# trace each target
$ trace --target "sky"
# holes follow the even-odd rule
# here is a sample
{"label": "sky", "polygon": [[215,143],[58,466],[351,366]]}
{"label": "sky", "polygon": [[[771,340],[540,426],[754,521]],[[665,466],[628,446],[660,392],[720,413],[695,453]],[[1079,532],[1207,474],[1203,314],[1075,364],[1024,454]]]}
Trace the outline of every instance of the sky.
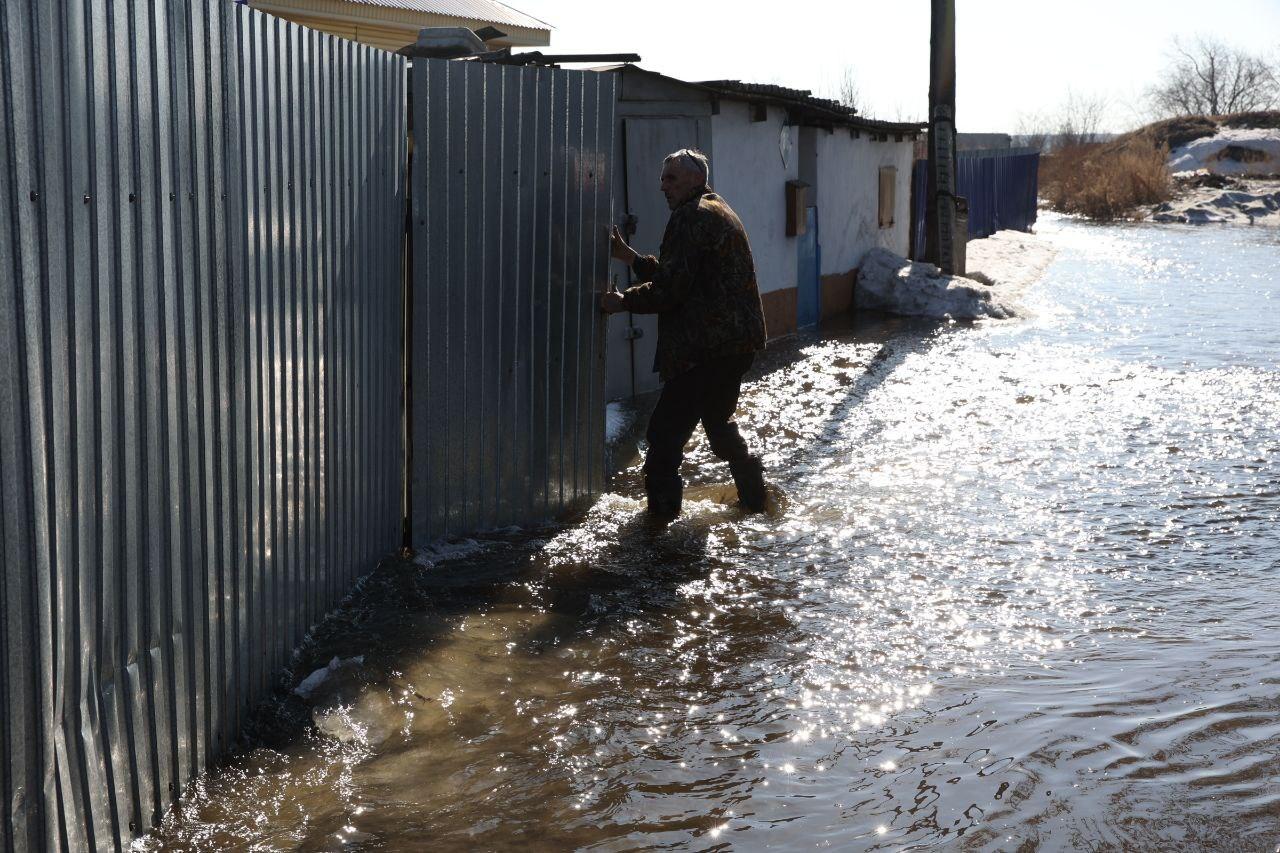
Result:
{"label": "sky", "polygon": [[[553,25],[552,52],[638,52],[643,67],[687,80],[736,79],[784,85],[832,96],[846,67],[852,70],[867,116],[890,120],[923,120],[927,110],[930,0],[739,2],[728,0],[653,0],[624,4],[582,0],[506,0],[511,5]],[[957,127],[967,132],[1017,132],[1025,116],[1056,114],[1069,93],[1106,102],[1104,130],[1124,131],[1149,121],[1143,95],[1159,78],[1173,39],[1208,36],[1280,61],[1280,0],[957,0]]]}

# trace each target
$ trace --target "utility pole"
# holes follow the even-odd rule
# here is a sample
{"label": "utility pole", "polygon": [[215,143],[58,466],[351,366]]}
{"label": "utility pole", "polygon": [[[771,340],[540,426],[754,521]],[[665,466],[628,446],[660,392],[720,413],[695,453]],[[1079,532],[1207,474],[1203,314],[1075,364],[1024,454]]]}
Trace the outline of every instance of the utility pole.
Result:
{"label": "utility pole", "polygon": [[926,215],[926,258],[947,274],[961,274],[965,271],[955,269],[955,249],[957,210],[956,187],[956,142],[955,119],[956,68],[955,57],[955,0],[932,0],[930,72],[928,154],[929,162]]}

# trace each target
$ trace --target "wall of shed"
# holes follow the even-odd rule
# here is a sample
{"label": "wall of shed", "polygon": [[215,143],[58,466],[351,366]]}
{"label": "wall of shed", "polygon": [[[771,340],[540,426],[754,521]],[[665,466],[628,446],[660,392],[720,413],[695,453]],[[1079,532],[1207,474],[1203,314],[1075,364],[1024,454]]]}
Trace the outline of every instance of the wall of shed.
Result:
{"label": "wall of shed", "polygon": [[[867,251],[880,245],[905,256],[909,248],[911,172],[915,143],[909,138],[877,141],[865,130],[855,138],[847,127],[828,132],[826,128],[791,126],[785,108],[768,106],[765,121],[753,121],[753,104],[722,97],[711,121],[711,184],[740,216],[751,242],[770,339],[796,332],[798,321],[799,238],[786,235],[786,183],[792,179],[810,182],[808,204],[818,206],[822,263],[820,270],[820,316],[824,319],[852,308],[853,272]],[[610,320],[609,398],[652,390],[658,384],[649,367],[656,330],[653,318],[616,316]],[[619,115],[670,120],[702,108],[701,95],[669,81],[632,72],[624,73]],[[878,223],[879,170],[883,166],[897,167],[894,225],[883,230]],[[620,168],[639,157],[657,161],[657,152],[617,151]],[[642,328],[645,336],[632,344],[623,335],[630,322]],[[639,249],[655,250],[657,233],[634,242]],[[779,145],[784,132],[791,143],[785,162]],[[625,282],[617,264],[614,271]]]}
{"label": "wall of shed", "polygon": [[[786,236],[785,184],[799,175],[799,127],[787,125],[784,109],[769,107],[766,121],[751,121],[751,106],[744,102],[721,101],[719,113],[711,119],[717,154],[711,164],[711,184],[738,214],[748,234],[754,256],[769,338],[793,333],[796,326],[797,240]],[[787,162],[783,162],[779,144],[784,128],[792,143]]]}
{"label": "wall of shed", "polygon": [[[847,129],[837,129],[830,133],[820,129],[817,134],[820,235],[822,254],[821,275],[826,276],[846,274],[857,267],[868,250],[881,246],[905,257],[908,251],[910,218],[910,183],[913,160],[913,142],[908,138],[898,143],[892,135],[888,141],[875,141],[864,131],[855,139]],[[885,166],[897,167],[894,225],[880,229],[878,219],[879,170]]]}
{"label": "wall of shed", "polygon": [[719,114],[712,117],[713,136],[716,142],[716,156],[711,164],[711,184],[738,214],[747,231],[756,263],[758,284],[762,293],[796,287],[796,238],[786,237],[785,184],[798,176],[799,146],[798,127],[786,127],[793,143],[789,161],[783,164],[779,143],[785,120],[784,110],[770,107],[766,122],[752,122],[748,103],[721,101]]}

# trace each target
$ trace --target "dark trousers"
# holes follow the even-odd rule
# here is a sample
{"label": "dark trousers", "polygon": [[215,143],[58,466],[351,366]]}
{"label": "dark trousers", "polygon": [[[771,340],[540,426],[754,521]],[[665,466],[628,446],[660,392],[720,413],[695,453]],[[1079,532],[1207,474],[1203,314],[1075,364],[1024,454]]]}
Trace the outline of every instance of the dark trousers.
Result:
{"label": "dark trousers", "polygon": [[667,381],[649,421],[646,437],[649,446],[644,466],[647,490],[652,497],[656,494],[678,498],[682,490],[679,469],[683,459],[684,447],[701,420],[714,454],[733,465],[754,462],[733,418],[738,401],[743,378],[755,356],[748,354],[715,359],[697,366]]}

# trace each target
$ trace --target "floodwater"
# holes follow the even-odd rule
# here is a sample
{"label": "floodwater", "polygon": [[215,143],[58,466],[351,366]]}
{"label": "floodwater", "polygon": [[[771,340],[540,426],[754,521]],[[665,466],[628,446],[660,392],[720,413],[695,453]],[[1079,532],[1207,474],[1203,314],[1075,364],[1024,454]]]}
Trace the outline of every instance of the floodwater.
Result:
{"label": "floodwater", "polygon": [[741,421],[765,448],[771,477],[788,496],[772,516],[744,517],[727,504],[729,476],[700,442],[690,457],[686,514],[664,531],[645,526],[635,470],[583,517],[551,530],[498,533],[426,565],[397,564],[374,576],[342,615],[319,632],[297,679],[334,656],[347,660],[306,700],[293,695],[259,722],[264,746],[205,778],[187,805],[144,845],[153,849],[442,850],[877,850],[1275,850],[1280,840],[1280,232],[1251,228],[1091,227],[1056,219],[1040,229],[1061,251],[1015,321],[938,325],[880,318],[770,354],[745,392]]}

